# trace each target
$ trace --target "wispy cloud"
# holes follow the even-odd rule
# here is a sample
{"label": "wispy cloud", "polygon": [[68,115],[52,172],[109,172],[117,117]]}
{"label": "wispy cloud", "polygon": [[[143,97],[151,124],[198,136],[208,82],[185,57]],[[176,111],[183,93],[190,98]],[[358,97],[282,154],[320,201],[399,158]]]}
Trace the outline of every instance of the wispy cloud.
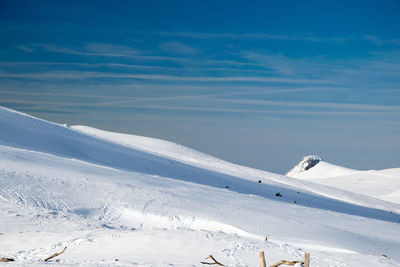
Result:
{"label": "wispy cloud", "polygon": [[321,42],[343,42],[349,39],[345,37],[324,37],[311,34],[279,34],[257,33],[244,33],[240,34],[236,33],[210,33],[188,32],[156,32],[159,34],[165,36],[171,36],[184,37],[196,39],[213,39],[217,38],[240,39],[261,39],[270,40],[293,41]]}
{"label": "wispy cloud", "polygon": [[[388,121],[399,116],[400,112],[398,111],[380,111],[370,110],[366,111],[340,110],[326,110],[288,109],[268,110],[231,107],[209,106],[199,106],[177,105],[143,104],[134,103],[135,105],[130,104],[120,105],[114,103],[109,106],[102,103],[93,103],[90,107],[95,107],[102,108],[106,107],[119,108],[151,110],[172,111],[178,112],[183,111],[191,112],[223,114],[223,113],[255,115],[260,115],[273,117],[285,115],[296,116],[294,117],[303,116],[320,116],[324,117],[329,116],[339,118],[344,118],[349,116],[373,119],[372,117],[376,117],[381,119],[384,115]],[[76,110],[76,108],[82,106],[82,104],[72,104],[66,103],[66,106],[58,108],[65,111]],[[48,108],[56,105],[50,104]],[[47,106],[41,105],[41,109]]]}
{"label": "wispy cloud", "polygon": [[38,66],[56,66],[60,68],[67,67],[74,67],[86,69],[105,67],[118,70],[124,69],[129,70],[149,70],[163,72],[171,71],[174,72],[192,72],[196,71],[200,72],[205,71],[224,72],[229,73],[269,73],[269,71],[263,68],[257,69],[251,69],[232,67],[232,66],[258,66],[258,64],[241,64],[241,62],[229,61],[228,62],[224,61],[221,62],[217,60],[213,61],[205,60],[201,62],[199,60],[194,64],[190,64],[190,66],[169,66],[149,64],[146,65],[142,64],[136,64],[114,63],[113,62],[107,63],[91,63],[69,62],[27,62],[19,61],[21,62],[0,61],[0,67],[6,68],[10,67],[17,68],[15,67]]}
{"label": "wispy cloud", "polygon": [[280,83],[303,84],[330,84],[333,83],[325,80],[311,79],[298,79],[292,78],[270,77],[235,76],[214,77],[208,76],[178,76],[153,74],[132,74],[120,73],[100,72],[78,71],[48,71],[50,72],[27,73],[0,73],[0,77],[5,78],[21,78],[44,79],[78,79],[101,78],[121,78],[130,79],[153,80],[167,81],[186,82],[247,82],[270,83]]}
{"label": "wispy cloud", "polygon": [[193,55],[199,53],[199,51],[191,46],[184,44],[180,42],[173,41],[171,42],[166,42],[162,43],[159,47],[162,51],[173,54],[186,55]]}
{"label": "wispy cloud", "polygon": [[242,54],[249,62],[253,62],[273,71],[277,74],[287,77],[304,77],[320,79],[328,79],[332,81],[334,74],[342,73],[348,70],[359,70],[359,65],[355,66],[355,61],[349,60],[329,60],[323,56],[318,56],[303,58],[295,58],[286,56],[282,54],[274,54],[267,51],[243,51]]}
{"label": "wispy cloud", "polygon": [[35,51],[32,47],[24,45],[18,45],[17,48],[27,53],[34,53]]}
{"label": "wispy cloud", "polygon": [[52,44],[36,44],[32,47],[38,47],[48,52],[58,53],[65,54],[87,56],[108,57],[125,58],[131,58],[139,60],[150,61],[170,61],[183,62],[188,60],[186,58],[159,56],[146,55],[143,51],[136,50],[127,46],[123,46],[104,44],[97,43],[93,44],[87,44],[82,48],[72,47],[68,47]]}
{"label": "wispy cloud", "polygon": [[297,116],[301,115],[314,116],[332,116],[336,117],[357,116],[366,117],[373,116],[392,115],[396,117],[400,115],[400,111],[388,112],[390,111],[385,112],[367,111],[362,111],[334,110],[259,110],[255,109],[214,107],[198,107],[190,106],[162,105],[164,106],[156,105],[146,105],[144,106],[137,106],[134,108],[141,108],[157,110],[185,111],[210,112],[222,113],[251,114],[267,115],[271,116],[282,115],[290,115]]}
{"label": "wispy cloud", "polygon": [[320,102],[310,102],[288,101],[282,101],[262,100],[240,99],[241,100],[233,99],[220,99],[221,102],[230,103],[250,105],[269,106],[293,107],[306,108],[330,109],[349,110],[367,111],[384,112],[400,112],[400,106],[388,105],[374,105],[370,104],[344,103]]}
{"label": "wispy cloud", "polygon": [[394,38],[384,39],[378,36],[374,35],[363,35],[362,38],[375,44],[381,46],[387,44],[396,45],[400,45],[400,38]]}
{"label": "wispy cloud", "polygon": [[[91,43],[81,46],[67,46],[55,44],[45,43],[26,45],[17,48],[25,51],[42,52],[72,55],[86,57],[95,57],[112,58],[117,62],[113,62],[114,66],[120,65],[126,67],[143,65],[139,62],[151,62],[153,66],[159,62],[174,62],[190,68],[197,67],[228,67],[233,66],[241,67],[247,66],[260,67],[262,64],[240,60],[233,58],[216,59],[207,55],[201,58],[197,58],[190,57],[201,53],[198,49],[192,46],[178,42],[165,42],[160,45],[158,49],[165,53],[160,55],[159,51],[148,51],[140,50],[126,46],[98,43]],[[99,64],[111,66],[111,63],[100,62]],[[125,64],[127,59],[136,64]],[[126,61],[123,63],[118,62],[122,59]],[[41,64],[39,61],[34,64]],[[82,64],[90,65],[87,63],[80,63]],[[62,64],[61,61],[56,63]],[[67,62],[63,64],[69,64]]]}
{"label": "wispy cloud", "polygon": [[[199,101],[206,101],[207,105],[202,104],[200,107],[196,107],[196,110],[206,109],[210,108],[215,109],[217,107],[231,110],[231,112],[238,112],[246,110],[249,112],[281,112],[304,111],[313,112],[317,111],[321,113],[334,111],[339,113],[348,112],[366,112],[383,113],[396,115],[400,115],[400,106],[388,105],[376,105],[368,104],[346,103],[320,102],[285,101],[265,100],[243,99],[232,99],[220,98],[221,94],[201,94],[199,95],[184,95],[174,96],[152,97],[140,97],[124,99],[114,100],[107,99],[103,102],[95,103],[95,105],[101,104],[107,106],[124,106],[128,107],[133,105],[137,106],[141,104],[146,104],[143,106],[154,105],[162,107],[166,106],[171,106],[173,103],[181,108],[194,108]],[[244,108],[251,106],[252,109]]]}
{"label": "wispy cloud", "polygon": [[40,47],[42,49],[48,52],[77,55],[90,56],[116,57],[126,57],[137,56],[140,52],[127,46],[112,45],[108,44],[92,43],[94,44],[86,44],[83,48],[79,49],[75,47],[72,48],[53,44],[35,44],[34,46]]}
{"label": "wispy cloud", "polygon": [[388,86],[393,88],[394,81],[400,82],[400,51],[394,51],[382,53],[371,53],[368,58],[346,58],[342,59],[338,58],[332,59],[322,56],[318,56],[303,58],[296,58],[290,57],[280,54],[273,54],[267,51],[244,51],[242,55],[250,62],[253,62],[273,71],[276,75],[280,75],[284,77],[289,77],[315,79],[319,79],[329,81],[333,83],[355,89],[360,87],[371,88],[384,87]]}
{"label": "wispy cloud", "polygon": [[280,74],[287,76],[300,74],[298,73],[305,68],[305,62],[299,59],[295,60],[280,54],[260,53],[249,51],[245,51],[242,55],[251,62],[255,62],[267,68],[275,71]]}
{"label": "wispy cloud", "polygon": [[84,44],[84,49],[87,51],[97,54],[104,55],[108,55],[112,56],[115,55],[119,56],[126,55],[137,55],[142,54],[142,51],[140,51],[131,47],[123,45],[119,45],[100,43],[89,43],[85,45]]}
{"label": "wispy cloud", "polygon": [[163,31],[154,33],[163,36],[172,36],[189,38],[196,39],[229,39],[244,40],[248,39],[263,40],[293,41],[312,42],[323,43],[321,42],[339,43],[337,44],[343,43],[349,41],[366,41],[371,42],[377,45],[383,45],[387,44],[396,45],[400,45],[400,38],[396,37],[390,38],[383,38],[375,35],[369,34],[361,35],[339,36],[325,36],[314,34],[283,34],[261,33],[216,33],[194,32],[167,32]]}
{"label": "wispy cloud", "polygon": [[[211,112],[219,114],[224,113],[271,116],[272,117],[284,115],[297,116],[327,116],[340,117],[353,116],[373,119],[371,116],[382,118],[382,116],[389,120],[396,118],[400,115],[400,107],[396,106],[372,105],[331,103],[311,102],[268,101],[260,102],[253,107],[254,101],[243,101],[239,104],[232,100],[230,104],[234,103],[237,105],[226,105],[231,101],[224,101],[220,99],[210,99],[211,95],[180,95],[178,96],[148,97],[118,97],[114,96],[97,98],[95,102],[88,102],[83,105],[80,101],[63,101],[58,98],[58,101],[52,101],[42,100],[34,101],[31,99],[22,99],[19,97],[8,97],[2,100],[3,104],[12,103],[19,103],[40,110],[54,110],[56,106],[58,110],[65,112],[75,112],[84,106],[86,108],[109,108],[116,109],[120,108],[129,109],[158,110],[179,112],[180,111],[207,113]],[[198,103],[206,100],[206,106],[204,103],[200,105]],[[76,94],[75,97],[83,97]]]}

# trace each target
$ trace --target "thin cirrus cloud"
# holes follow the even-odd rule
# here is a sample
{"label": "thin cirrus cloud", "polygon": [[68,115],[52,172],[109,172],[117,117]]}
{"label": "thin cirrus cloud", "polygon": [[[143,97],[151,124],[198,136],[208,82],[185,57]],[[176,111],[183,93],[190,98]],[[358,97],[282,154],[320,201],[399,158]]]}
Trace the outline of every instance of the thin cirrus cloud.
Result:
{"label": "thin cirrus cloud", "polygon": [[[114,63],[91,63],[69,62],[52,62],[48,61],[38,62],[21,61],[17,62],[5,61],[0,61],[0,67],[10,67],[39,66],[47,66],[70,67],[76,67],[84,69],[92,69],[102,67],[117,69],[144,70],[163,71],[161,72],[170,71],[212,71],[227,72],[236,73],[240,72],[244,73],[248,72],[255,73],[269,73],[269,71],[265,69],[244,69],[232,68],[231,66],[235,64],[235,62],[228,62],[224,65],[222,62],[216,61],[215,63],[211,61],[196,62],[199,64],[192,64],[194,65],[189,67],[175,66],[171,66],[136,64]],[[253,64],[249,63],[248,65],[252,66],[256,66],[259,64]],[[239,61],[238,64],[243,66]]]}
{"label": "thin cirrus cloud", "polygon": [[[240,107],[208,106],[173,105],[168,102],[165,104],[156,103],[156,104],[147,103],[143,104],[135,102],[133,106],[132,103],[93,103],[89,105],[92,108],[96,107],[101,109],[107,107],[115,109],[116,108],[138,109],[155,110],[160,110],[178,112],[183,111],[204,113],[205,112],[220,113],[243,114],[264,115],[272,117],[283,115],[300,116],[298,115],[319,116],[339,116],[343,118],[348,116],[365,117],[363,118],[374,119],[370,116],[377,116],[381,122],[383,120],[382,116],[387,116],[386,120],[390,121],[393,115],[395,117],[399,116],[399,111],[385,111],[370,109],[371,110],[331,109],[327,110],[321,109],[316,110],[300,108],[291,109],[287,109],[287,106],[282,105],[279,109],[259,109]],[[64,111],[75,110],[83,105],[81,104],[65,103],[61,103]],[[60,103],[49,103],[48,107],[55,106],[60,106]],[[47,108],[46,104],[40,106],[40,108]],[[89,107],[85,103],[85,108]]]}
{"label": "thin cirrus cloud", "polygon": [[400,38],[394,38],[384,39],[379,37],[375,35],[363,35],[362,37],[363,39],[371,42],[379,46],[386,45],[384,44],[400,45]]}
{"label": "thin cirrus cloud", "polygon": [[267,83],[279,83],[302,84],[332,84],[332,81],[313,79],[300,79],[280,77],[266,77],[262,76],[258,77],[244,76],[226,76],[222,77],[202,76],[179,76],[151,74],[140,74],[118,73],[102,72],[80,71],[47,71],[49,72],[27,73],[0,73],[0,77],[5,78],[21,78],[44,79],[79,79],[102,78],[122,78],[129,79],[152,80],[166,81],[185,82],[244,82]]}
{"label": "thin cirrus cloud", "polygon": [[393,87],[396,83],[394,81],[400,82],[400,77],[398,74],[400,71],[400,51],[392,51],[384,53],[371,53],[370,57],[366,59],[328,59],[323,57],[291,58],[281,54],[274,54],[264,51],[259,52],[249,51],[243,51],[242,56],[248,60],[261,65],[277,74],[287,77],[313,77],[330,81],[334,81],[338,84],[356,85],[356,84],[365,86],[369,88],[376,86],[389,86]]}
{"label": "thin cirrus cloud", "polygon": [[400,45],[400,38],[394,37],[383,38],[376,35],[369,34],[361,35],[339,36],[324,36],[312,34],[280,34],[258,33],[213,33],[191,32],[166,32],[161,31],[154,33],[163,36],[172,36],[196,39],[229,39],[244,40],[249,39],[286,41],[313,42],[322,43],[324,42],[341,44],[342,43],[350,41],[367,41],[376,45]]}
{"label": "thin cirrus cloud", "polygon": [[392,105],[384,105],[362,104],[335,103],[323,102],[299,102],[281,101],[261,100],[257,100],[243,99],[239,100],[235,99],[221,99],[220,101],[222,102],[251,105],[259,105],[292,107],[311,108],[338,109],[343,110],[375,111],[378,112],[380,111],[385,112],[393,112],[400,113],[400,107]]}
{"label": "thin cirrus cloud", "polygon": [[[171,111],[210,112],[216,113],[249,114],[267,115],[272,117],[282,115],[291,115],[296,116],[300,115],[321,116],[339,116],[343,117],[350,116],[355,116],[373,119],[369,116],[386,116],[389,121],[392,116],[397,117],[400,113],[400,109],[395,106],[369,105],[348,104],[344,106],[339,103],[316,103],[279,101],[275,102],[265,101],[263,107],[249,108],[249,105],[237,106],[226,105],[226,101],[221,101],[221,99],[207,99],[207,96],[176,96],[174,97],[143,98],[113,99],[113,97],[105,98],[100,98],[100,102],[85,103],[85,108],[112,108],[145,109]],[[28,105],[32,108],[43,109],[50,109],[56,107],[60,110],[66,111],[75,111],[82,107],[82,103],[69,101],[65,102],[50,102],[46,101],[34,103],[19,99],[19,102]],[[197,103],[205,100],[209,100],[208,104],[199,106],[191,103]],[[18,99],[7,99],[9,103]],[[247,104],[250,102],[242,102]],[[320,107],[317,109],[313,108]]]}
{"label": "thin cirrus cloud", "polygon": [[[72,108],[81,105],[80,101],[70,101],[63,103],[57,101],[53,103],[46,103],[48,97],[70,97],[75,98],[88,97],[98,99],[94,102],[84,104],[87,107],[100,107],[138,108],[147,109],[184,110],[198,112],[215,112],[219,111],[227,113],[272,114],[278,115],[281,114],[294,115],[298,112],[302,114],[317,115],[354,115],[366,117],[373,115],[398,116],[400,113],[400,107],[395,105],[363,104],[332,102],[287,101],[269,100],[259,100],[257,96],[254,98],[253,94],[258,92],[265,95],[265,91],[257,91],[252,92],[243,87],[236,91],[228,91],[224,90],[218,93],[212,93],[202,92],[202,88],[182,86],[183,91],[177,95],[172,94],[168,95],[151,97],[147,96],[140,97],[111,95],[106,97],[87,95],[80,93],[67,93],[63,91],[57,93],[51,92],[44,93],[32,92],[21,92],[19,95],[17,91],[2,92],[4,97],[3,101],[29,104],[32,101],[23,101],[25,97],[29,98],[34,97],[40,97],[38,101],[44,101],[38,106],[59,105]],[[144,90],[152,86],[145,86],[131,85],[124,88],[140,88]],[[304,90],[322,90],[325,88],[312,88],[304,88]],[[177,89],[176,86],[166,86],[167,91],[171,88]],[[189,94],[188,89],[193,90],[200,89]],[[285,91],[280,89],[274,92],[281,92]]]}
{"label": "thin cirrus cloud", "polygon": [[222,39],[220,38],[229,39],[240,39],[242,40],[251,38],[252,39],[276,40],[285,41],[297,41],[320,42],[343,42],[350,39],[350,37],[323,37],[309,34],[309,35],[296,34],[292,35],[275,34],[259,33],[245,33],[241,34],[235,33],[211,33],[189,32],[155,32],[158,34],[164,36],[169,36],[184,37],[196,39]]}
{"label": "thin cirrus cloud", "polygon": [[85,45],[84,46],[84,50],[99,54],[112,55],[116,53],[118,51],[119,54],[124,55],[137,55],[142,54],[142,51],[132,48],[128,46],[122,45],[107,44],[101,43],[89,43]]}
{"label": "thin cirrus cloud", "polygon": [[141,51],[132,48],[128,46],[107,44],[99,43],[89,43],[84,45],[82,49],[71,48],[63,46],[52,44],[45,44],[41,44],[25,45],[18,45],[17,48],[25,52],[29,53],[33,53],[37,52],[37,47],[45,51],[58,53],[80,55],[89,55],[108,56],[112,57],[113,56],[117,57],[133,55],[137,55],[141,54]]}
{"label": "thin cirrus cloud", "polygon": [[[191,46],[178,42],[165,42],[159,45],[159,49],[168,55],[154,55],[155,51],[143,51],[132,48],[128,46],[114,45],[99,43],[90,43],[83,46],[78,46],[70,47],[54,44],[44,44],[46,43],[27,45],[20,45],[16,47],[26,53],[34,53],[40,50],[44,52],[81,56],[84,57],[109,57],[119,59],[129,59],[144,62],[150,62],[167,61],[185,64],[185,68],[189,67],[233,67],[262,67],[262,64],[256,62],[252,62],[234,59],[215,59],[206,57],[194,59],[190,56],[194,56],[200,53],[200,50]],[[35,64],[45,64],[45,62],[35,62]],[[57,62],[57,64],[63,64],[62,62]],[[64,64],[71,64],[69,62],[65,62]],[[138,66],[138,64],[131,64],[129,65],[134,65]],[[89,63],[80,63],[84,65]],[[106,65],[111,63],[102,63]],[[116,67],[118,63],[114,63]],[[125,64],[123,65],[128,66],[129,64]],[[101,62],[97,64],[102,64]]]}
{"label": "thin cirrus cloud", "polygon": [[251,62],[255,62],[267,68],[275,71],[280,74],[287,76],[293,75],[297,75],[300,70],[304,70],[305,65],[310,65],[305,62],[301,62],[301,60],[294,60],[285,56],[281,54],[261,53],[254,52],[250,51],[244,51],[242,56]]}
{"label": "thin cirrus cloud", "polygon": [[137,50],[127,46],[96,43],[91,43],[84,45],[82,49],[72,48],[67,47],[53,44],[35,44],[34,46],[38,47],[44,50],[44,51],[57,53],[78,55],[89,56],[104,56],[113,57],[136,56],[142,53]]}
{"label": "thin cirrus cloud", "polygon": [[35,51],[36,50],[32,48],[32,47],[24,45],[18,45],[17,48],[27,53],[34,53]]}
{"label": "thin cirrus cloud", "polygon": [[333,116],[339,116],[343,117],[350,116],[358,116],[365,117],[372,116],[393,115],[397,117],[399,114],[399,112],[377,112],[374,110],[366,111],[362,111],[334,110],[301,110],[297,109],[291,110],[283,109],[285,110],[271,110],[251,109],[232,107],[233,108],[215,107],[198,107],[188,106],[166,105],[145,105],[141,106],[139,105],[134,108],[142,108],[147,109],[176,111],[209,112],[216,112],[244,114],[251,114],[268,115],[274,117],[277,115],[292,115],[296,116],[301,115]]}
{"label": "thin cirrus cloud", "polygon": [[[130,98],[121,100],[108,101],[97,103],[94,105],[111,106],[121,106],[130,107],[133,103],[137,107],[150,107],[158,106],[161,108],[165,107],[170,108],[172,103],[176,104],[175,106],[180,108],[191,109],[200,111],[203,108],[195,105],[199,101],[206,101],[208,106],[205,110],[211,109],[216,110],[218,107],[225,111],[229,110],[237,112],[244,111],[259,113],[265,112],[290,113],[297,111],[303,111],[311,114],[317,112],[318,114],[336,112],[339,114],[362,114],[362,112],[368,112],[366,115],[374,113],[379,114],[385,113],[395,115],[400,115],[400,107],[391,105],[354,104],[322,102],[311,102],[289,101],[256,100],[246,99],[239,100],[235,99],[225,99],[217,98],[212,94],[204,95],[185,95],[165,97],[160,97],[150,98],[146,97],[140,98]],[[242,107],[249,107],[250,105],[253,109],[245,109]],[[141,103],[146,105],[137,105]]]}
{"label": "thin cirrus cloud", "polygon": [[73,55],[84,56],[112,57],[119,58],[128,58],[145,61],[168,61],[183,62],[189,59],[185,58],[166,56],[158,56],[148,55],[143,51],[131,48],[127,46],[112,45],[95,43],[96,44],[86,44],[83,48],[69,47],[62,46],[53,44],[35,44],[31,47],[40,47],[43,51],[48,52]]}
{"label": "thin cirrus cloud", "polygon": [[[274,54],[267,51],[260,51],[256,52],[252,51],[243,51],[241,55],[250,62],[253,62],[261,65],[268,69],[274,70],[277,73],[286,76],[319,76],[347,70],[350,68],[350,64],[355,65],[353,60],[342,60],[339,62],[329,61],[321,57],[293,58],[280,54]],[[358,70],[359,66],[350,69]]]}
{"label": "thin cirrus cloud", "polygon": [[173,54],[184,55],[194,55],[199,53],[198,49],[195,48],[186,44],[181,43],[181,42],[172,41],[170,42],[165,42],[160,45],[159,48],[163,51],[167,53]]}

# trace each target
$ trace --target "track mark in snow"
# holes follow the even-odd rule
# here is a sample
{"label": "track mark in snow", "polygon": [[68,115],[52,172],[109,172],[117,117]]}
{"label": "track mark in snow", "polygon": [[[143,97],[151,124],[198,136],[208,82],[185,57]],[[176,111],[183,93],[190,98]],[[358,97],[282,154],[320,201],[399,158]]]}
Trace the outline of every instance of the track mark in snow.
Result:
{"label": "track mark in snow", "polygon": [[146,212],[150,205],[155,202],[155,199],[151,199],[147,201],[143,207],[142,212],[143,215],[146,215]]}

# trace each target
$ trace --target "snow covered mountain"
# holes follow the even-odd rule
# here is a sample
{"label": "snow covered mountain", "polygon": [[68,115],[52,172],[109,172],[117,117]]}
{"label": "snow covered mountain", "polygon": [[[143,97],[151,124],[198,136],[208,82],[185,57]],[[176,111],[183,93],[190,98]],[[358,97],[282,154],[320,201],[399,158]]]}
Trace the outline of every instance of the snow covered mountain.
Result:
{"label": "snow covered mountain", "polygon": [[346,175],[350,175],[359,171],[355,170],[335,165],[326,162],[320,157],[316,155],[309,155],[311,156],[306,156],[302,158],[298,164],[288,172],[286,174],[287,176],[305,179],[314,179],[327,178]]}
{"label": "snow covered mountain", "polygon": [[[400,168],[387,169],[383,170],[374,170],[362,171],[346,168],[325,162],[319,156],[306,156],[291,170],[285,175],[292,177],[297,178],[332,187],[339,188],[362,195],[371,196],[387,201],[400,204]],[[309,162],[313,162],[314,164],[308,165]]]}
{"label": "snow covered mountain", "polygon": [[[43,259],[67,246],[66,252],[57,258],[60,265],[65,265],[178,266],[198,266],[210,254],[227,266],[258,266],[258,251],[265,251],[268,266],[282,259],[301,260],[306,252],[311,252],[311,266],[400,266],[400,204],[338,188],[236,165],[170,142],[146,137],[108,132],[84,126],[68,127],[38,119],[0,106],[0,257],[15,258],[15,265],[44,264]],[[311,171],[322,162],[307,170]]]}

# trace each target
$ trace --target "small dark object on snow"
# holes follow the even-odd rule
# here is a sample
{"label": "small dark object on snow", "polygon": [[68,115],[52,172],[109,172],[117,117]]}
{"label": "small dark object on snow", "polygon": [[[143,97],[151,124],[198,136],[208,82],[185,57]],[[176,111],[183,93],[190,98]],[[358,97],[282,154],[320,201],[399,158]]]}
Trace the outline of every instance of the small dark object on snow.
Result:
{"label": "small dark object on snow", "polygon": [[0,262],[13,262],[14,260],[15,259],[9,258],[0,258]]}
{"label": "small dark object on snow", "polygon": [[279,192],[274,195],[278,197],[282,197],[282,196]]}
{"label": "small dark object on snow", "polygon": [[262,183],[262,181],[260,180],[258,180],[258,183]]}
{"label": "small dark object on snow", "polygon": [[294,201],[295,205],[297,202],[298,201]]}
{"label": "small dark object on snow", "polygon": [[383,254],[381,256],[385,258],[387,258],[387,255]]}
{"label": "small dark object on snow", "polygon": [[120,261],[117,259],[115,259],[115,261]]}
{"label": "small dark object on snow", "polygon": [[229,186],[226,185],[225,188],[228,189],[229,189]]}

